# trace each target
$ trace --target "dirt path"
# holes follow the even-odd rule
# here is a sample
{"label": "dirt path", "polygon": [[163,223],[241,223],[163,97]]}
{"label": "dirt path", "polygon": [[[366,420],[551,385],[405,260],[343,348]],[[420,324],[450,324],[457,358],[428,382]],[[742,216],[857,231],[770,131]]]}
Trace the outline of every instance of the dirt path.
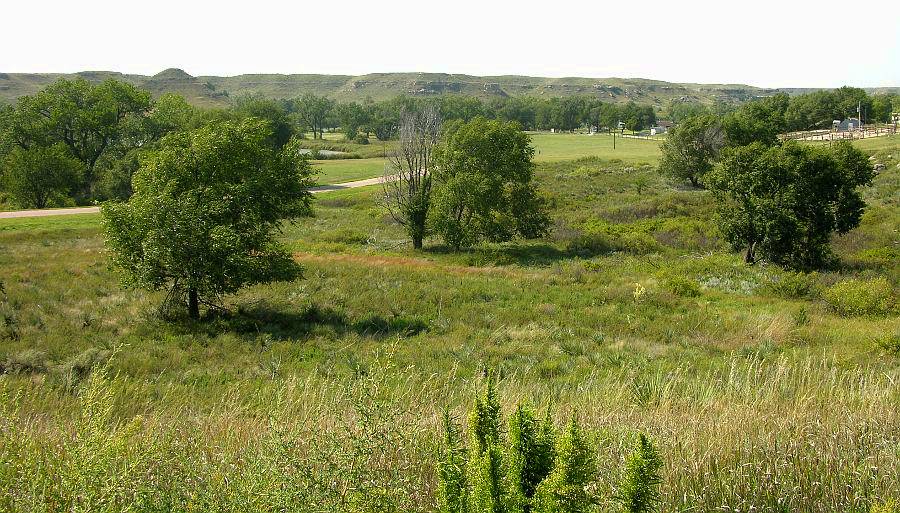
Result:
{"label": "dirt path", "polygon": [[385,181],[385,177],[381,176],[373,178],[335,184],[320,185],[310,188],[310,192],[315,193],[329,192],[334,191],[380,184]]}
{"label": "dirt path", "polygon": [[[0,212],[0,219],[15,218],[22,218],[66,215],[81,214],[90,214],[99,212],[99,207],[77,207],[75,208],[9,211]],[[310,192],[314,194],[361,187],[379,184],[384,182],[384,176],[374,178],[334,184],[321,185],[310,188]]]}
{"label": "dirt path", "polygon": [[78,207],[76,208],[46,209],[40,210],[25,210],[0,212],[0,219],[13,218],[19,218],[38,217],[51,216],[95,213],[99,212],[99,207]]}

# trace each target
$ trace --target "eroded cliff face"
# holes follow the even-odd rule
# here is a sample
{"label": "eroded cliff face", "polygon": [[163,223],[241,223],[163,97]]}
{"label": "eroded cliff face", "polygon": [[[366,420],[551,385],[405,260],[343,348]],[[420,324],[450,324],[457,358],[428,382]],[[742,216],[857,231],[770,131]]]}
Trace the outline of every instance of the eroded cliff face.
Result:
{"label": "eroded cliff face", "polygon": [[[222,106],[228,104],[230,97],[249,93],[271,98],[293,98],[308,92],[328,96],[341,101],[391,98],[399,95],[424,96],[459,94],[487,98],[501,96],[520,96],[559,97],[575,95],[588,95],[614,102],[634,102],[662,106],[673,100],[690,101],[708,104],[719,102],[739,103],[778,91],[741,85],[681,84],[643,79],[593,78],[555,78],[516,76],[477,76],[435,73],[378,73],[358,76],[302,74],[249,74],[230,77],[208,76],[193,76],[184,70],[171,68],[152,76],[133,75],[104,71],[87,71],[74,74],[40,74],[0,73],[0,99],[12,102],[23,95],[32,94],[61,77],[69,78],[80,77],[97,82],[110,78],[122,80],[147,89],[156,96],[170,92],[181,94],[191,103],[201,106]],[[802,93],[805,89],[790,89],[791,94]]]}

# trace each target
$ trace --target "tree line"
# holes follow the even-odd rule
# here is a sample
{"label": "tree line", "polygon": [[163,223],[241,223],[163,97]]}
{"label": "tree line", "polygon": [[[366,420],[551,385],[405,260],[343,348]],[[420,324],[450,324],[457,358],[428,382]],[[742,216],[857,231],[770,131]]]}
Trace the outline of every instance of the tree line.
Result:
{"label": "tree line", "polygon": [[573,130],[586,125],[614,127],[621,121],[630,130],[642,129],[656,122],[654,108],[634,104],[616,105],[585,97],[553,98],[498,98],[486,102],[474,97],[452,96],[429,98],[398,97],[388,100],[339,103],[310,93],[294,99],[276,100],[250,95],[235,98],[229,108],[207,109],[194,107],[178,94],[167,94],[155,99],[146,91],[127,83],[111,79],[98,84],[80,78],[72,80],[61,79],[35,94],[20,98],[15,105],[0,105],[0,189],[15,203],[25,208],[74,205],[130,197],[133,174],[138,168],[141,155],[153,149],[167,133],[196,129],[214,122],[262,119],[272,132],[267,140],[274,148],[282,148],[295,138],[321,139],[326,131],[340,129],[346,140],[366,144],[372,136],[382,140],[396,139],[400,133],[404,113],[434,109],[444,121],[470,121],[478,117],[516,123],[523,129]]}
{"label": "tree line", "polygon": [[289,116],[294,116],[297,122],[312,131],[314,137],[321,137],[323,130],[340,128],[349,141],[362,141],[373,135],[382,140],[395,138],[400,128],[402,113],[434,108],[445,121],[470,121],[476,117],[517,122],[525,130],[551,130],[570,131],[585,127],[614,128],[621,122],[627,130],[636,131],[646,129],[656,123],[656,112],[652,106],[630,102],[621,105],[607,102],[588,96],[540,98],[534,97],[500,97],[487,100],[469,96],[449,95],[426,98],[399,96],[389,100],[338,103],[326,98],[309,94],[297,99],[279,101],[280,105]]}
{"label": "tree line", "polygon": [[677,123],[686,119],[703,115],[711,115],[723,118],[733,126],[732,135],[737,135],[737,130],[742,123],[744,129],[755,129],[755,134],[745,134],[745,140],[753,136],[773,137],[778,134],[789,132],[831,128],[833,121],[856,117],[869,124],[892,122],[892,113],[900,112],[900,95],[889,93],[870,95],[863,89],[846,86],[831,90],[822,90],[794,96],[783,93],[757,99],[737,107],[720,105],[708,106],[695,103],[674,101],[664,110],[662,115]]}
{"label": "tree line", "polygon": [[499,97],[485,100],[473,97],[453,95],[425,98],[402,96],[387,100],[338,103],[331,99],[310,94],[292,99],[274,100],[252,95],[237,97],[228,108],[203,109],[192,106],[182,97],[171,93],[153,100],[147,91],[113,79],[95,85],[81,78],[73,80],[61,79],[35,94],[23,97],[14,105],[0,105],[0,188],[12,202],[26,208],[83,204],[117,198],[127,198],[131,193],[131,177],[138,167],[139,157],[169,132],[194,129],[215,121],[255,118],[264,120],[272,131],[269,141],[280,149],[293,138],[322,138],[326,131],[340,130],[348,142],[367,143],[372,136],[384,141],[398,138],[405,113],[434,109],[445,122],[470,121],[479,117],[503,121],[515,121],[524,130],[573,130],[586,127],[615,128],[621,125],[634,132],[654,125],[659,115],[678,123],[704,115],[721,118],[731,140],[746,143],[755,140],[772,141],[782,132],[829,127],[832,121],[865,112],[869,121],[889,121],[892,111],[900,111],[900,99],[895,95],[868,95],[864,90],[846,87],[791,97],[784,93],[752,102],[736,110],[724,105],[707,106],[676,100],[659,112],[647,105],[608,103],[593,97],[581,96],[547,98],[525,97]]}

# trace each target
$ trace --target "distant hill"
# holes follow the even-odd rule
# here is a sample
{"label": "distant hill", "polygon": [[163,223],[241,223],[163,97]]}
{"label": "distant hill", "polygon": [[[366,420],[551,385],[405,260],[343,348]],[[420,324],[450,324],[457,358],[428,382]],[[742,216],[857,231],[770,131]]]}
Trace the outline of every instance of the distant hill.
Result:
{"label": "distant hill", "polygon": [[[23,95],[32,94],[61,77],[73,78],[79,76],[91,81],[100,81],[110,78],[126,81],[149,90],[156,96],[169,92],[178,93],[197,106],[225,106],[231,97],[253,92],[270,98],[293,98],[309,92],[344,101],[371,98],[375,100],[390,98],[398,95],[427,96],[455,94],[487,98],[505,96],[561,97],[575,95],[588,95],[620,103],[631,101],[662,107],[674,99],[709,104],[719,101],[727,103],[741,103],[756,97],[770,95],[780,91],[797,94],[814,89],[769,89],[737,84],[684,84],[644,79],[598,78],[549,78],[518,76],[478,76],[434,73],[380,73],[356,76],[340,75],[300,75],[256,74],[228,77],[206,76],[195,77],[179,69],[172,68],[152,76],[134,75],[103,71],[89,71],[72,74],[44,74],[0,73],[0,98],[11,102]],[[878,92],[900,92],[900,88],[878,88]]]}

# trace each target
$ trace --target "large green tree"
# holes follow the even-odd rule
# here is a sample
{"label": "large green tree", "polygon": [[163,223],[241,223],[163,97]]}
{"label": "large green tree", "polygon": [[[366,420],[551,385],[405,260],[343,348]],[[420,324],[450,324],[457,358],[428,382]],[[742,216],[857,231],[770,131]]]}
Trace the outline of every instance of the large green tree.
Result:
{"label": "large green tree", "polygon": [[264,120],[269,126],[271,132],[270,143],[277,148],[281,148],[285,146],[294,134],[294,126],[289,119],[287,113],[282,104],[274,100],[264,98],[258,95],[246,95],[237,98],[234,103],[234,111],[241,118],[252,117]]}
{"label": "large green tree", "polygon": [[21,98],[7,121],[7,136],[13,144],[23,149],[39,146],[49,147],[57,143],[66,144],[72,156],[84,163],[83,184],[84,193],[93,184],[95,171],[98,162],[108,151],[122,151],[121,147],[141,143],[134,135],[135,125],[130,118],[143,116],[151,107],[150,94],[129,84],[111,79],[98,84],[93,84],[81,78],[73,80],[60,79],[34,95]]}
{"label": "large green tree", "polygon": [[168,133],[174,131],[195,128],[200,125],[200,111],[188,103],[184,97],[178,94],[168,93],[161,96],[154,101],[148,114],[143,120],[143,132],[149,140],[158,140]]}
{"label": "large green tree", "polygon": [[449,125],[437,153],[438,167],[431,220],[432,226],[445,242],[455,248],[470,246],[482,240],[497,242],[509,240],[516,236],[532,239],[548,233],[550,221],[545,200],[538,192],[533,180],[533,149],[528,135],[521,131],[518,123],[493,120],[478,117],[467,123],[457,122]]}
{"label": "large green tree", "polygon": [[726,150],[719,166],[706,177],[706,182],[719,201],[719,216],[722,234],[735,248],[745,250],[745,262],[752,263],[759,257],[785,267],[804,270],[819,268],[827,264],[829,257],[829,241],[832,233],[845,233],[858,225],[865,205],[858,188],[870,184],[874,176],[871,164],[863,153],[846,142],[837,143],[832,147],[818,147],[788,142],[783,145],[770,147],[757,143]]}
{"label": "large green tree", "polygon": [[662,173],[677,180],[687,180],[695,187],[703,185],[705,175],[711,171],[718,156],[725,143],[725,136],[724,129],[718,118],[712,115],[704,115],[688,118],[674,128],[662,144],[662,157],[659,168]]}
{"label": "large green tree", "polygon": [[303,122],[312,130],[314,139],[318,138],[322,138],[325,127],[335,105],[334,101],[326,97],[321,97],[310,93],[308,93],[295,101],[295,108],[297,113]]}
{"label": "large green tree", "polygon": [[198,319],[200,302],[210,303],[245,285],[297,277],[301,271],[291,256],[273,237],[273,232],[279,229],[284,219],[309,213],[311,170],[307,160],[298,157],[294,148],[275,149],[270,143],[271,127],[263,120],[251,119],[241,122],[219,122],[188,132],[174,132],[164,138],[158,148],[145,154],[133,182],[134,193],[128,202],[109,202],[101,208],[107,244],[112,251],[114,263],[122,270],[127,283],[152,290],[168,289],[172,304],[186,304],[190,317]]}
{"label": "large green tree", "polygon": [[360,129],[366,128],[370,121],[369,112],[365,107],[355,102],[348,102],[350,103],[340,104],[336,109],[338,119],[346,139],[351,140],[357,139]]}
{"label": "large green tree", "polygon": [[634,132],[648,128],[657,122],[655,112],[651,106],[647,105],[638,105],[634,102],[628,102],[620,113],[621,119],[625,124],[625,128]]}
{"label": "large green tree", "polygon": [[896,105],[900,106],[900,96],[893,94],[877,94],[872,96],[872,112],[869,118],[873,121],[883,123],[887,123],[891,121],[891,115]]}
{"label": "large green tree", "polygon": [[785,115],[790,103],[790,98],[785,94],[778,94],[773,96],[747,103],[739,109],[724,116],[722,122],[726,135],[726,143],[731,146],[738,146],[759,142],[769,145],[777,144],[779,134],[788,130]]}
{"label": "large green tree", "polygon": [[42,209],[50,205],[51,200],[65,198],[72,188],[79,182],[84,166],[79,160],[71,156],[67,147],[60,142],[51,146],[33,146],[28,148],[14,147],[2,161],[3,168],[0,180],[4,187],[22,207]]}

